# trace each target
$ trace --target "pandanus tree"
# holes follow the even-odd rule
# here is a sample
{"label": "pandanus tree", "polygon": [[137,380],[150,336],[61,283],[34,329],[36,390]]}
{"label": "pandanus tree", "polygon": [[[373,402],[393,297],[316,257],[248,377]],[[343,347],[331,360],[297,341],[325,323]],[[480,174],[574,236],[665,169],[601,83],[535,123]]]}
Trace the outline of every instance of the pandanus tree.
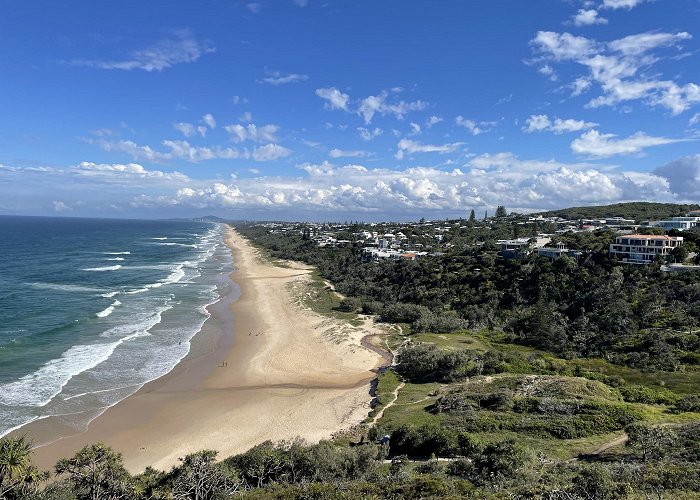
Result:
{"label": "pandanus tree", "polygon": [[20,498],[26,494],[37,489],[40,483],[48,478],[48,473],[42,471],[31,463],[32,451],[31,442],[24,436],[0,438],[0,500]]}
{"label": "pandanus tree", "polygon": [[102,443],[98,443],[83,448],[77,452],[75,456],[69,459],[62,459],[57,462],[55,469],[58,475],[66,474],[79,500],[113,500],[134,498],[134,491],[132,478],[123,466],[121,454]]}

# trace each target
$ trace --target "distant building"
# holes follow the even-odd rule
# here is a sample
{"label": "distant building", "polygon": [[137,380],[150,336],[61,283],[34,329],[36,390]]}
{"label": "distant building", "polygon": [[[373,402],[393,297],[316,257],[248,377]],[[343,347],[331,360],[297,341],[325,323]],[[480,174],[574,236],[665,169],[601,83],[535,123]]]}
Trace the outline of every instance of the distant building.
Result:
{"label": "distant building", "polygon": [[519,258],[529,254],[532,250],[532,245],[529,238],[519,238],[512,240],[498,240],[497,243],[499,247],[499,254],[505,258]]}
{"label": "distant building", "polygon": [[555,248],[549,247],[545,247],[537,249],[538,256],[552,260],[556,260],[566,255],[576,258],[581,258],[582,252],[569,249],[565,248],[564,244],[560,242],[557,244]]}
{"label": "distant building", "polygon": [[617,236],[614,243],[610,245],[610,254],[619,258],[624,262],[635,264],[648,264],[660,257],[669,255],[673,249],[683,244],[683,237],[674,237],[662,235],[650,235],[632,234],[630,235]]}
{"label": "distant building", "polygon": [[653,223],[654,226],[663,228],[665,230],[670,230],[674,229],[680,231],[684,231],[700,225],[700,216],[687,216],[683,217],[674,217],[668,220],[657,221]]}

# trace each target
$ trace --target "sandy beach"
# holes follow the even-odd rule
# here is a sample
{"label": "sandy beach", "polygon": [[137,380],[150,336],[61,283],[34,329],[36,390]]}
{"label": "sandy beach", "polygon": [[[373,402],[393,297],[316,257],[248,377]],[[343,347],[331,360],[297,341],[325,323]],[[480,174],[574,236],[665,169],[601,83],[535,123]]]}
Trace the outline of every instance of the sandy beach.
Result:
{"label": "sandy beach", "polygon": [[129,471],[139,472],[149,465],[166,470],[188,453],[203,449],[218,449],[220,458],[243,451],[266,440],[276,441],[301,437],[310,441],[317,441],[361,422],[369,412],[370,382],[376,375],[372,370],[384,362],[377,353],[360,345],[364,336],[375,332],[322,316],[304,308],[301,301],[311,270],[299,263],[280,268],[260,258],[256,249],[232,229],[227,231],[226,243],[232,250],[236,268],[231,277],[240,288],[240,299],[223,307],[212,307],[212,322],[193,338],[191,352],[168,374],[148,384],[92,421],[87,430],[55,440],[69,432],[56,417],[33,422],[19,430],[34,439],[37,445],[35,459],[42,468],[51,468],[58,458],[71,456],[83,445],[101,441],[121,452]]}

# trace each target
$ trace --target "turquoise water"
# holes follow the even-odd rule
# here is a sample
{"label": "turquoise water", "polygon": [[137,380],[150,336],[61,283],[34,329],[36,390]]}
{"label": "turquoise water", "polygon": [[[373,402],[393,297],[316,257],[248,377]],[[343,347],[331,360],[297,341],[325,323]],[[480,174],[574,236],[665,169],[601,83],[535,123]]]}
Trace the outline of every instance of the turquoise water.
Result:
{"label": "turquoise water", "polygon": [[231,255],[223,244],[224,226],[216,224],[166,221],[131,221],[30,217],[0,217],[0,436],[35,419],[59,415],[69,424],[79,428],[110,406],[133,393],[144,384],[167,373],[187,354],[192,336],[197,333],[209,316],[206,306],[216,301],[230,285]]}

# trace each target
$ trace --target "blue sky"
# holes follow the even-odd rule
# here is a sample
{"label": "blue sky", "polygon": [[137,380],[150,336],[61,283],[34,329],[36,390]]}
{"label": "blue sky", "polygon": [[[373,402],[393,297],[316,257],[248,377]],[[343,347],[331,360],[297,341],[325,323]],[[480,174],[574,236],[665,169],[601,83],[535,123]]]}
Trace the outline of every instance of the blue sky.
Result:
{"label": "blue sky", "polygon": [[501,204],[518,211],[635,200],[697,201],[700,197],[700,0],[546,0],[452,1],[214,0],[195,2],[151,2],[5,1],[0,9],[0,213],[114,217],[194,216],[211,213],[227,217],[364,220],[461,216],[474,208],[480,213]]}

